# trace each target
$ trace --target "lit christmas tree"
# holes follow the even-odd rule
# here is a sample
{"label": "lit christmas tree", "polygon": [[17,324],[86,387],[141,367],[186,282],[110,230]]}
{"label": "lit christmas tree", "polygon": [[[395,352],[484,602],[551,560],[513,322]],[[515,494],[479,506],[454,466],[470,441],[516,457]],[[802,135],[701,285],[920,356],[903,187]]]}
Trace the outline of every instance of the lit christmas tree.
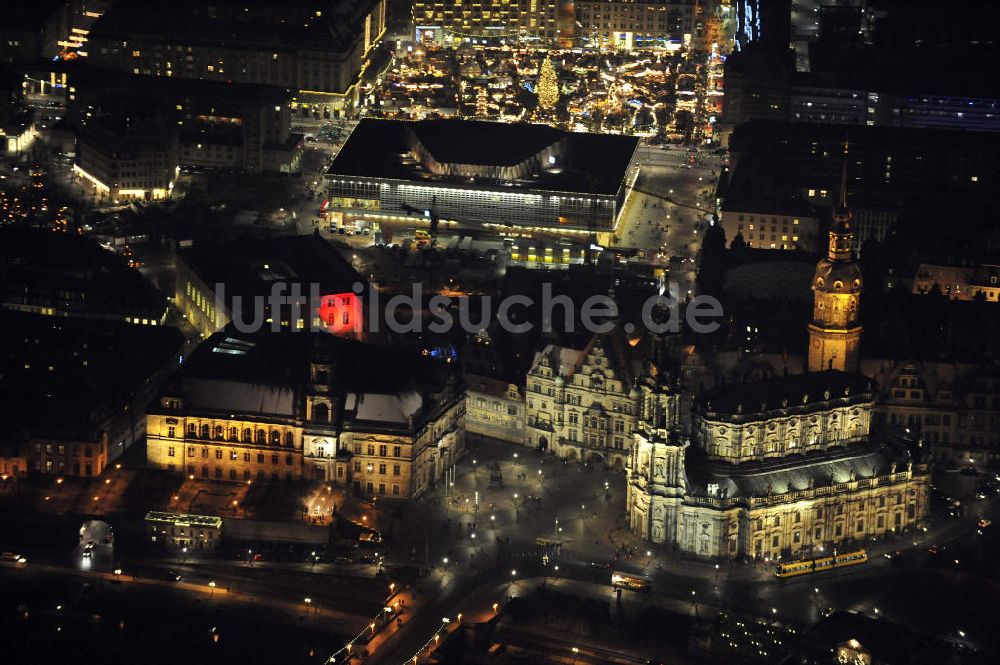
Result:
{"label": "lit christmas tree", "polygon": [[554,108],[559,99],[559,87],[558,78],[553,64],[547,55],[541,67],[537,87],[537,91],[539,107],[544,110],[550,110]]}

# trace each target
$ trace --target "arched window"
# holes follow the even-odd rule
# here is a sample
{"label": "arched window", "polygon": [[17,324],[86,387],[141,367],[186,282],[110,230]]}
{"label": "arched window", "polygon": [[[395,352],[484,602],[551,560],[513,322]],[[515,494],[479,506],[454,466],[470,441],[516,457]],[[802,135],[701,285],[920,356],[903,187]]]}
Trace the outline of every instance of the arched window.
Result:
{"label": "arched window", "polygon": [[329,422],[329,406],[325,403],[318,403],[313,405],[313,420],[316,422]]}
{"label": "arched window", "polygon": [[245,428],[243,431],[243,442],[250,443],[252,442],[253,438],[252,430],[249,428]]}
{"label": "arched window", "polygon": [[216,440],[220,440],[224,439],[223,434],[224,429],[221,425],[217,425],[214,429],[214,437]]}
{"label": "arched window", "polygon": [[189,423],[187,427],[187,433],[189,437],[195,437],[197,432],[196,429],[196,425],[193,423]]}
{"label": "arched window", "polygon": [[773,526],[778,527],[776,526],[780,526],[780,516],[775,516],[773,522]]}
{"label": "arched window", "polygon": [[256,443],[262,445],[266,443],[266,432],[262,429],[258,429],[256,432]]}
{"label": "arched window", "polygon": [[235,427],[230,427],[228,437],[230,441],[238,441],[238,429]]}
{"label": "arched window", "polygon": [[200,434],[201,438],[208,439],[210,434],[209,425],[203,424],[200,429]]}
{"label": "arched window", "polygon": [[291,430],[285,433],[285,445],[288,447],[294,447],[294,434]]}
{"label": "arched window", "polygon": [[271,445],[280,445],[281,441],[281,435],[280,431],[272,430],[270,434],[270,441]]}

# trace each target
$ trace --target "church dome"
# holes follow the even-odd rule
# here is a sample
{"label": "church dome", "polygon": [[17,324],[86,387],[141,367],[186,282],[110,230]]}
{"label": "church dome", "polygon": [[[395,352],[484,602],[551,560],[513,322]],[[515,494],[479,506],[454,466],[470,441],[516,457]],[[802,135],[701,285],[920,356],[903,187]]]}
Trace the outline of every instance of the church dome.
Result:
{"label": "church dome", "polygon": [[860,267],[856,261],[834,261],[824,257],[818,262],[812,282],[814,290],[830,293],[860,294],[862,286],[862,276]]}

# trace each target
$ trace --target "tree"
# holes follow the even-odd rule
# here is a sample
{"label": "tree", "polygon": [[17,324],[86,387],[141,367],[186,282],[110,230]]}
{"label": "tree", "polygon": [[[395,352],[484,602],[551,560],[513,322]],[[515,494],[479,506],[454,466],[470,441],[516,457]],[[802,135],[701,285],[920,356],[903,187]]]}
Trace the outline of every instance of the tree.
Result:
{"label": "tree", "polygon": [[543,62],[540,70],[540,74],[537,86],[538,103],[541,109],[546,110],[550,110],[554,108],[559,99],[559,87],[558,78],[553,64],[548,55]]}

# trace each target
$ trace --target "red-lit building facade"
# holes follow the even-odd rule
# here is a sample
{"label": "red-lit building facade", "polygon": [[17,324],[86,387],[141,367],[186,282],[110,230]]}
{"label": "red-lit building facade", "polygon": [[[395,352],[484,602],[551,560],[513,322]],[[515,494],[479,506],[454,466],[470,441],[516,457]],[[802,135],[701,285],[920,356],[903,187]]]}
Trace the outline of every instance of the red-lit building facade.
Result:
{"label": "red-lit building facade", "polygon": [[259,240],[242,240],[193,246],[177,251],[174,303],[193,326],[206,338],[233,321],[247,330],[267,328],[278,330],[326,330],[338,336],[363,340],[365,328],[363,301],[367,286],[363,279],[339,253],[319,236],[301,236]]}

